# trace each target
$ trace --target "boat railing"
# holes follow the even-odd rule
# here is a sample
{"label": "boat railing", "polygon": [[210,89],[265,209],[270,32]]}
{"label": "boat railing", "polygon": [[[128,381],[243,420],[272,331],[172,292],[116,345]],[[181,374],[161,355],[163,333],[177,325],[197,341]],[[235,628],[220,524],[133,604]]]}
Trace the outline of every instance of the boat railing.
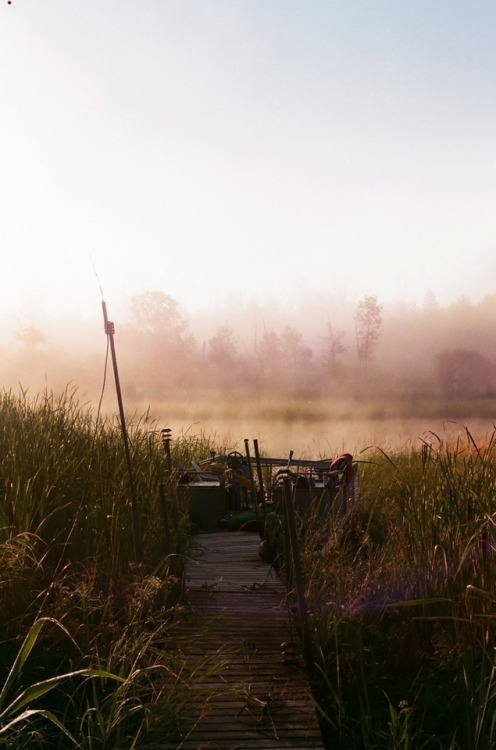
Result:
{"label": "boat railing", "polygon": [[337,459],[294,459],[291,453],[289,458],[271,457],[247,458],[236,453],[237,465],[232,462],[232,455],[213,454],[208,458],[196,462],[194,466],[196,475],[191,476],[192,481],[197,483],[201,477],[203,481],[223,482],[228,486],[239,485],[249,491],[251,477],[257,486],[257,494],[259,498],[263,494],[264,502],[270,504],[277,500],[278,492],[284,479],[289,478],[296,492],[300,490],[315,495],[320,492],[327,491],[332,495],[337,495],[341,491],[343,508],[349,509],[357,506],[359,497],[358,463],[348,454],[344,454],[346,459],[334,469]]}

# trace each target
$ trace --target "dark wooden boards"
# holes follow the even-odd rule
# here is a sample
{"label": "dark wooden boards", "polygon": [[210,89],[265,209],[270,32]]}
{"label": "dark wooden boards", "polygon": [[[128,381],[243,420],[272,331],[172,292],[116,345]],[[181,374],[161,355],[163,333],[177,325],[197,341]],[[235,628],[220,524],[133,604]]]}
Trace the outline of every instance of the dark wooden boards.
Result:
{"label": "dark wooden boards", "polygon": [[259,535],[249,532],[216,532],[195,537],[185,572],[185,614],[174,630],[173,644],[194,666],[195,675],[187,705],[175,738],[156,747],[165,750],[251,750],[266,748],[305,750],[324,747],[298,641],[290,618],[283,586],[273,571],[258,555]]}

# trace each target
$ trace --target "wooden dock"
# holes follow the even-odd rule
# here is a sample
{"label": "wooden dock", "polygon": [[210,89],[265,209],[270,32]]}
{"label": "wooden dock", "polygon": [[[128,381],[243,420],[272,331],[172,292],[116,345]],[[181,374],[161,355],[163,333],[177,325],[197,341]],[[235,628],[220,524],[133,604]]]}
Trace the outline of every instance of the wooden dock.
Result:
{"label": "wooden dock", "polygon": [[162,749],[203,750],[254,750],[259,748],[305,750],[324,747],[297,637],[286,605],[283,587],[272,568],[261,560],[258,554],[259,535],[251,532],[216,532],[195,537],[191,560],[187,563],[185,575],[185,602],[187,614],[175,630],[174,644],[195,666],[195,674],[189,699],[173,742],[159,745]]}

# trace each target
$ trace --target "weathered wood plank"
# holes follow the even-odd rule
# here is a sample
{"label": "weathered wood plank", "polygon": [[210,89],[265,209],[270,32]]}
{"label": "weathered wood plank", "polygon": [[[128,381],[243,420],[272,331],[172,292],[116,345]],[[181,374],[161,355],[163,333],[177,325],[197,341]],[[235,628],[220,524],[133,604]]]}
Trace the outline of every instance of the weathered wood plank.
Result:
{"label": "weathered wood plank", "polygon": [[185,614],[173,630],[173,646],[191,662],[200,664],[201,681],[191,686],[191,694],[187,709],[180,722],[177,736],[168,742],[157,745],[157,750],[171,750],[179,747],[183,750],[253,750],[265,748],[283,750],[307,750],[324,747],[299,645],[294,658],[289,662],[283,644],[297,641],[289,613],[283,586],[275,573],[258,555],[259,536],[248,532],[219,532],[197,536],[185,572]]}

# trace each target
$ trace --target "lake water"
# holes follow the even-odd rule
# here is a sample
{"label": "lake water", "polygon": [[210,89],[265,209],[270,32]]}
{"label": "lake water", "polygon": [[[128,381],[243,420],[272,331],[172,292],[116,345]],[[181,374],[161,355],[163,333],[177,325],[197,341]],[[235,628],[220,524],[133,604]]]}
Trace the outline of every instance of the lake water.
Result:
{"label": "lake water", "polygon": [[486,441],[495,431],[491,420],[473,419],[466,422],[437,419],[333,419],[332,414],[320,419],[285,419],[239,416],[226,417],[225,413],[218,417],[213,413],[197,420],[176,418],[167,422],[159,422],[159,426],[172,427],[173,435],[177,437],[184,431],[194,435],[203,434],[216,437],[217,441],[234,450],[244,451],[244,439],[249,438],[251,447],[254,438],[258,439],[260,450],[268,455],[285,457],[292,449],[295,457],[316,459],[322,457],[331,457],[343,451],[357,455],[372,446],[377,446],[386,451],[401,448],[420,447],[423,440],[433,443],[437,442],[433,434],[444,440],[466,439],[466,428],[477,441]]}

